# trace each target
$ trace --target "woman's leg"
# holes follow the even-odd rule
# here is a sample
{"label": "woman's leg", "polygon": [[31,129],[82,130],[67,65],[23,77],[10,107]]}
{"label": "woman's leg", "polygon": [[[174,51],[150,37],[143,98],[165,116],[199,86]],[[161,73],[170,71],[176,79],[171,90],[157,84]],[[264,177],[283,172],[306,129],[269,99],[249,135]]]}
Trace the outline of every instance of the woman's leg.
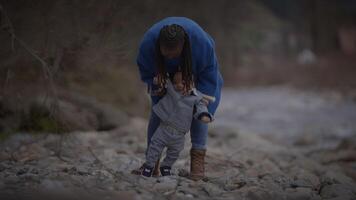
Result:
{"label": "woman's leg", "polygon": [[[190,131],[191,135],[192,149],[206,149],[206,145],[208,134],[208,124],[204,123],[199,120],[193,119]],[[215,112],[220,102],[221,95],[219,90],[215,101],[216,102],[214,102],[208,106],[208,110],[214,111],[213,112],[212,114],[215,114]]]}
{"label": "woman's leg", "polygon": [[[206,143],[208,136],[208,124],[204,123],[199,120],[195,119],[193,119],[192,124],[190,128],[190,136],[192,143],[192,149],[206,149]],[[215,114],[215,112],[220,102],[220,94],[216,96],[216,99],[214,103],[212,103],[208,106],[208,110],[212,110],[214,113],[211,114]]]}
{"label": "woman's leg", "polygon": [[205,175],[204,174],[205,169],[204,166],[204,162],[206,150],[206,144],[208,133],[208,125],[198,120],[193,120],[191,128],[191,137],[192,147],[190,151],[191,162],[190,163],[190,169],[189,178],[193,180],[198,180],[203,179]]}
{"label": "woman's leg", "polygon": [[[206,145],[208,134],[208,125],[198,120],[193,119],[192,123],[191,130],[190,128],[191,136],[192,148],[190,152],[191,160],[190,171],[189,178],[193,180],[200,180],[204,178],[205,176],[205,170],[204,163],[206,152]],[[220,101],[220,91],[218,91],[218,95],[216,95],[216,101],[208,106],[208,109],[214,114]]]}
{"label": "woman's leg", "polygon": [[207,124],[195,119],[193,119],[190,131],[191,137],[192,148],[195,149],[206,149],[206,145],[208,133],[208,126]]}

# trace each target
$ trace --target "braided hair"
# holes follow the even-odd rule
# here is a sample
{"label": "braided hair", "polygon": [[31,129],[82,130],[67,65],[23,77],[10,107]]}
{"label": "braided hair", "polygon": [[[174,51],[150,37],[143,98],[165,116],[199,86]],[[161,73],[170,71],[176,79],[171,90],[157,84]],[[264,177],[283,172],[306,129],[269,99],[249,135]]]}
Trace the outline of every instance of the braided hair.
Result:
{"label": "braided hair", "polygon": [[164,63],[164,57],[161,52],[161,46],[168,49],[174,49],[179,47],[179,45],[183,45],[181,56],[181,64],[178,70],[182,72],[182,76],[184,83],[184,91],[187,92],[194,86],[192,70],[192,62],[191,47],[188,35],[187,34],[182,26],[175,24],[170,25],[165,25],[160,31],[156,46],[156,61],[158,69],[158,83],[160,87],[164,86],[166,82],[167,75]]}

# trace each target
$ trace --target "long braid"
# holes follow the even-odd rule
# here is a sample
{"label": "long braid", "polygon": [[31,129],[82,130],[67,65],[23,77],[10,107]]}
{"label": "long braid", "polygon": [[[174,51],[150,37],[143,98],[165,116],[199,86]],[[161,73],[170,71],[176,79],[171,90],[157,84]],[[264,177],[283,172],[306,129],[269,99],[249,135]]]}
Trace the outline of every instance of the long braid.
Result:
{"label": "long braid", "polygon": [[160,88],[163,88],[166,82],[166,72],[164,64],[164,58],[161,53],[160,48],[159,41],[157,41],[156,50],[156,58],[158,70],[158,84]]}
{"label": "long braid", "polygon": [[187,34],[185,32],[185,41],[183,49],[183,61],[182,61],[184,65],[182,69],[182,70],[183,79],[185,83],[184,88],[186,93],[187,92],[194,86],[192,70],[192,62],[191,47],[189,38]]}
{"label": "long braid", "polygon": [[191,46],[189,38],[182,26],[175,24],[167,25],[162,28],[160,32],[159,38],[156,45],[156,57],[158,72],[158,83],[161,88],[165,85],[167,76],[166,73],[165,65],[164,61],[164,57],[161,53],[160,45],[165,46],[169,48],[176,48],[178,44],[183,42],[183,48],[181,56],[182,57],[181,64],[181,69],[184,82],[184,89],[187,93],[194,85],[193,81],[192,68],[192,63]]}

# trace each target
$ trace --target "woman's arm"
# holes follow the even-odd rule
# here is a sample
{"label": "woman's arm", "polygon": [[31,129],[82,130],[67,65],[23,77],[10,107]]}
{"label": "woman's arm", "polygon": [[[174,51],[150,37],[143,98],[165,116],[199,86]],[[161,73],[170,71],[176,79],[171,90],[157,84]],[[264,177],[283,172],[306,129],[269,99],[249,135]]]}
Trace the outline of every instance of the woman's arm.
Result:
{"label": "woman's arm", "polygon": [[145,83],[147,84],[147,92],[151,95],[152,101],[157,102],[159,98],[159,96],[162,96],[164,92],[164,88],[160,88],[160,87],[155,80],[156,73],[155,62],[155,40],[153,36],[149,33],[146,33],[140,45],[136,61],[139,68],[140,76],[141,80]]}
{"label": "woman's arm", "polygon": [[211,48],[210,54],[207,59],[210,59],[207,65],[201,68],[197,75],[197,88],[202,94],[204,98],[210,102],[214,102],[215,100],[215,96],[218,85],[219,78],[218,73],[218,62],[216,57],[214,48]]}
{"label": "woman's arm", "polygon": [[148,35],[145,35],[140,45],[136,61],[139,68],[140,76],[141,80],[150,86],[153,84],[153,79],[155,75],[155,68],[154,55],[155,57],[154,50],[154,42],[152,38]]}

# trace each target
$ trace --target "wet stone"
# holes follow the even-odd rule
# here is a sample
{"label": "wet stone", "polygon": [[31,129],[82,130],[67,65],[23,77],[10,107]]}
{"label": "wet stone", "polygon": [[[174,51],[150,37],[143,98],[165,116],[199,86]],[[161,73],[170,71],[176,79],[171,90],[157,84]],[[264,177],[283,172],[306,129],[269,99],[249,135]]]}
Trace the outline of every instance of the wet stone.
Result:
{"label": "wet stone", "polygon": [[6,185],[10,185],[17,184],[20,180],[18,176],[11,174],[6,174],[6,175],[4,179],[5,180],[3,180]]}
{"label": "wet stone", "polygon": [[345,186],[346,185],[338,184],[333,184],[331,185],[327,185],[322,188],[321,192],[321,196],[324,198],[335,198],[341,196],[347,197],[345,196],[354,197],[356,198],[356,196],[351,189]]}
{"label": "wet stone", "polygon": [[208,196],[212,197],[220,195],[222,192],[222,190],[218,187],[215,185],[208,183],[204,184],[203,187],[204,191],[208,194]]}
{"label": "wet stone", "polygon": [[250,188],[249,188],[246,193],[245,196],[247,199],[252,200],[272,200],[277,199],[275,194],[271,191],[267,191],[259,188],[255,186],[254,186]]}
{"label": "wet stone", "polygon": [[312,195],[312,190],[309,188],[304,188],[298,187],[300,188],[294,188],[296,189],[290,188],[286,189],[288,199],[293,200],[307,200],[311,199]]}
{"label": "wet stone", "polygon": [[29,170],[29,168],[25,167],[24,168],[20,168],[17,172],[18,177],[19,176],[24,174],[28,172]]}
{"label": "wet stone", "polygon": [[178,184],[178,183],[177,179],[171,176],[166,176],[164,177],[159,177],[156,182],[156,184],[154,184],[153,189],[160,192],[165,192],[175,190]]}
{"label": "wet stone", "polygon": [[7,169],[7,168],[4,164],[0,163],[0,172],[1,172]]}
{"label": "wet stone", "polygon": [[39,174],[40,173],[38,169],[34,168],[33,167],[30,171],[30,173],[35,174]]}
{"label": "wet stone", "polygon": [[294,178],[295,180],[291,183],[292,187],[307,187],[315,189],[317,189],[320,187],[320,183],[319,178],[315,175],[309,172],[305,171],[300,171]]}

